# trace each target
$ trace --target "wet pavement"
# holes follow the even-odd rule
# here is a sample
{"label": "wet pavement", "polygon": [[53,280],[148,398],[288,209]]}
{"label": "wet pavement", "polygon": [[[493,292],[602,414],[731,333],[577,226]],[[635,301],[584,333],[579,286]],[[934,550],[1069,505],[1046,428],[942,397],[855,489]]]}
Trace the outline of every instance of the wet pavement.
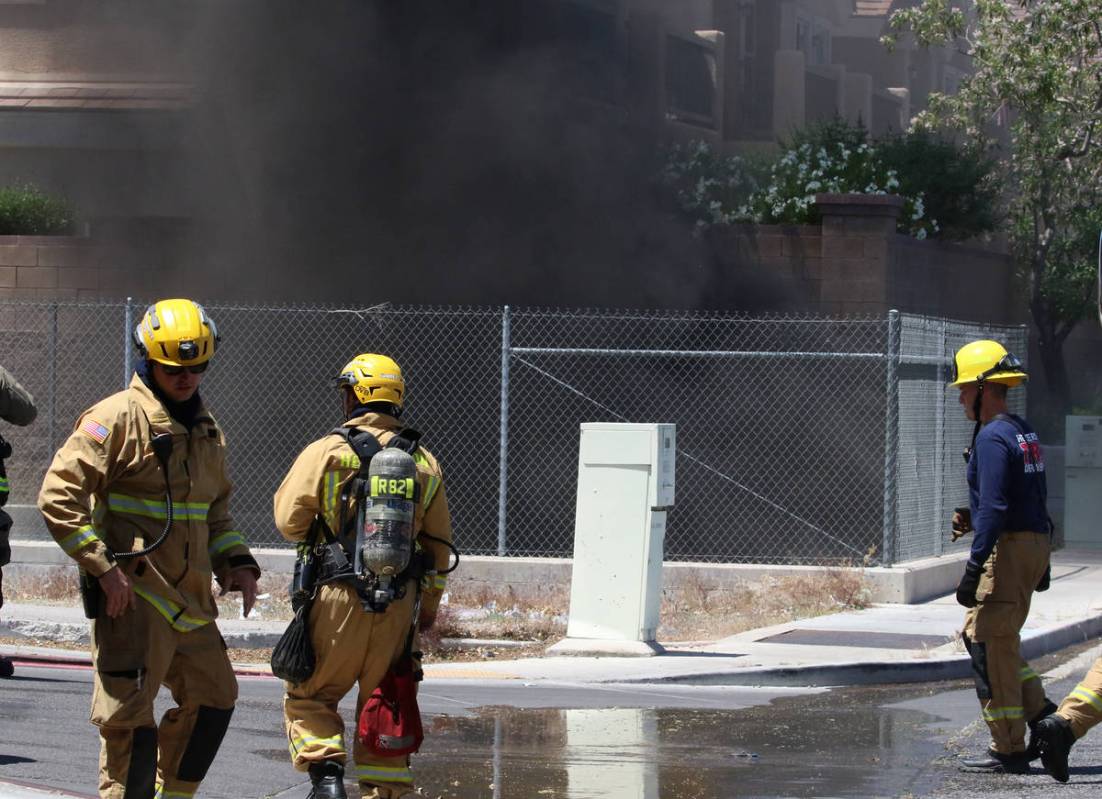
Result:
{"label": "wet pavement", "polygon": [[[930,795],[953,770],[936,762],[946,754],[945,742],[976,718],[975,697],[966,683],[820,689],[554,684],[508,685],[458,681],[425,685],[422,696],[427,732],[426,744],[414,762],[415,773],[428,796],[497,799],[620,797],[639,799],[717,798],[735,796],[845,797]],[[91,676],[85,669],[24,668],[19,679],[0,684],[0,777],[88,796],[93,794],[98,739],[86,720]],[[244,678],[232,728],[199,796],[304,798],[309,788],[290,766],[280,720],[281,684],[268,678]],[[350,720],[350,701],[341,708]]]}
{"label": "wet pavement", "polygon": [[432,755],[417,763],[418,776],[434,795],[449,797],[635,797],[646,798],[760,796],[898,796],[908,793],[920,795],[933,789],[939,776],[928,764],[945,750],[935,733],[936,715],[900,704],[915,700],[915,690],[848,689],[798,697],[778,697],[767,705],[738,710],[643,708],[518,710],[510,708],[484,708],[470,718],[437,717],[431,722]]}

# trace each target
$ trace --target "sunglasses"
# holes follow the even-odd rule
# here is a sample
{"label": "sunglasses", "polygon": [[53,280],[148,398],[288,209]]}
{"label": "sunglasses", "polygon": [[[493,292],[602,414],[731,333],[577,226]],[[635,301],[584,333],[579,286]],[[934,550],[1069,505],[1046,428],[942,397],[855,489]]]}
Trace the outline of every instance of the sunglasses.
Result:
{"label": "sunglasses", "polygon": [[193,374],[200,374],[206,371],[210,361],[206,361],[200,364],[189,366],[159,364],[161,370],[168,376],[176,376],[182,374],[186,370]]}

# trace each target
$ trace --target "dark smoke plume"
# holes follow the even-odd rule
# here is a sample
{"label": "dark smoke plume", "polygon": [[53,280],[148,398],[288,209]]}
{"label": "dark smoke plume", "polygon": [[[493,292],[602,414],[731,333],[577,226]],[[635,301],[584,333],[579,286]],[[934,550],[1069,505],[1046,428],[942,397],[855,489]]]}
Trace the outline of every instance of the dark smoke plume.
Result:
{"label": "dark smoke plume", "polygon": [[748,301],[775,305],[778,298],[727,284],[707,246],[670,213],[654,186],[663,131],[633,104],[639,77],[620,46],[563,17],[563,0],[481,0],[331,3],[243,2],[208,2],[187,38],[198,95],[188,139],[189,193],[197,222],[190,262],[205,261],[212,291],[227,297],[350,302],[521,304],[586,306],[745,307]]}

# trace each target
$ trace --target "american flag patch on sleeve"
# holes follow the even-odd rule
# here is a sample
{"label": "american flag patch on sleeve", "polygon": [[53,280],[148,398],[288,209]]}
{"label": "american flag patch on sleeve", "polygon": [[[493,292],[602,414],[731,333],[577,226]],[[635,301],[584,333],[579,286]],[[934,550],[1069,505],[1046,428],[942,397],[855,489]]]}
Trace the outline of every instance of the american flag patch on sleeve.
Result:
{"label": "american flag patch on sleeve", "polygon": [[80,432],[85,434],[102,444],[109,434],[109,429],[89,417],[83,422],[79,428]]}

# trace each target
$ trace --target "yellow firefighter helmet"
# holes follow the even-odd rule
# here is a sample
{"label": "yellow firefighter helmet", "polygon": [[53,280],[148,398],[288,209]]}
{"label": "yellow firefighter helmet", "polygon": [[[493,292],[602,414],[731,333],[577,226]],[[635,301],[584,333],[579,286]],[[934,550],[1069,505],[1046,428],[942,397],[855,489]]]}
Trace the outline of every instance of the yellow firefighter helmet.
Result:
{"label": "yellow firefighter helmet", "polygon": [[201,305],[187,299],[169,299],[159,301],[149,307],[134,332],[135,342],[143,358],[172,366],[194,366],[210,361],[220,340],[215,323],[207,314]]}
{"label": "yellow firefighter helmet", "polygon": [[386,402],[401,410],[405,395],[405,386],[400,367],[396,362],[387,356],[371,353],[364,353],[356,356],[344,366],[336,380],[337,385],[346,386],[351,389],[359,404],[364,405],[376,402]]}
{"label": "yellow firefighter helmet", "polygon": [[1015,386],[1028,379],[1022,363],[1016,356],[1010,353],[998,342],[991,340],[976,340],[962,347],[955,354],[952,367],[952,377],[949,386],[954,388],[981,381],[999,383],[1009,386]]}

